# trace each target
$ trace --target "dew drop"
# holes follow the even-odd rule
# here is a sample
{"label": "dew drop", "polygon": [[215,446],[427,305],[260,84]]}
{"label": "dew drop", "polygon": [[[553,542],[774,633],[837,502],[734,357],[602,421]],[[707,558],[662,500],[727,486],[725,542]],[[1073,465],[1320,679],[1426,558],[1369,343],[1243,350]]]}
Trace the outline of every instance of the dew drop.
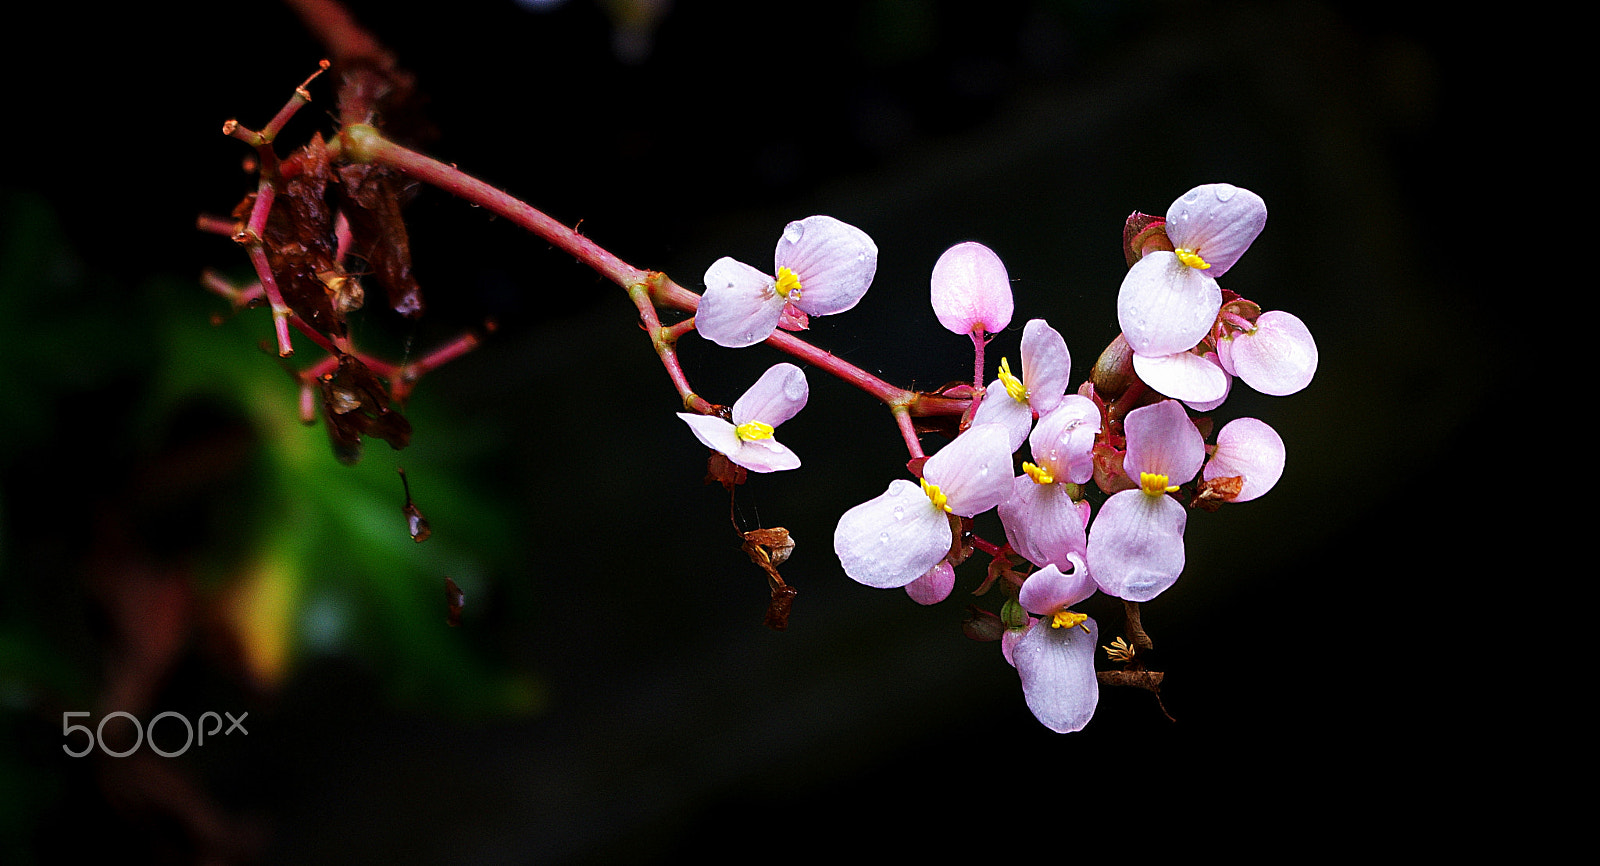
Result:
{"label": "dew drop", "polygon": [[879,537],[879,544],[887,544],[890,539],[889,535],[886,533],[882,533]]}
{"label": "dew drop", "polygon": [[900,495],[903,488],[899,485],[891,485],[888,491],[888,496],[895,497]]}
{"label": "dew drop", "polygon": [[784,230],[784,239],[791,243],[799,243],[804,233],[804,226],[798,221],[788,223]]}
{"label": "dew drop", "polygon": [[1237,189],[1231,185],[1223,184],[1215,187],[1215,195],[1218,200],[1222,202],[1227,202],[1233,197]]}
{"label": "dew drop", "polygon": [[893,513],[894,519],[899,520],[903,519],[904,515],[904,510],[903,506],[895,506]]}

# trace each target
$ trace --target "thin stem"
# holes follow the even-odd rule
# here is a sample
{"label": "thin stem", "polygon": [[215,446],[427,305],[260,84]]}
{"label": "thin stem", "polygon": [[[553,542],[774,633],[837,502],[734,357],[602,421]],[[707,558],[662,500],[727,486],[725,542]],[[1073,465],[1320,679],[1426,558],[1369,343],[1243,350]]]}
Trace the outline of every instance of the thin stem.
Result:
{"label": "thin stem", "polygon": [[[368,124],[350,124],[343,129],[335,143],[346,158],[383,165],[497,213],[522,228],[538,235],[630,293],[643,323],[687,406],[693,394],[681,376],[675,353],[662,351],[664,332],[655,313],[655,307],[695,312],[701,296],[680,286],[663,274],[634,267],[583,235],[525,203],[449,165],[390,142]],[[784,331],[775,331],[765,342],[776,349],[819,368],[857,387],[894,409],[904,406],[911,415],[958,415],[970,405],[969,399],[929,396],[895,386]],[[673,340],[685,329],[675,325],[670,333]]]}

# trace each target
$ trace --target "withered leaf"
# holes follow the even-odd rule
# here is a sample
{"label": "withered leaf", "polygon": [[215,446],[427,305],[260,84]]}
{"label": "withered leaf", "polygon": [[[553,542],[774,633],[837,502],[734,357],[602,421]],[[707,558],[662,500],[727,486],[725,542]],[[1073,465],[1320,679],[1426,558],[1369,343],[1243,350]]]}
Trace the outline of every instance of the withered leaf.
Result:
{"label": "withered leaf", "polygon": [[344,336],[346,332],[344,317],[334,303],[328,275],[341,273],[337,264],[333,214],[327,200],[327,187],[333,176],[324,142],[319,133],[310,143],[282,163],[281,170],[284,178],[269,214],[264,241],[269,263],[285,302],[304,321],[320,331],[335,336]]}
{"label": "withered leaf", "polygon": [[403,178],[383,167],[370,164],[348,164],[339,166],[335,195],[349,222],[352,239],[352,251],[366,259],[376,280],[384,287],[391,307],[403,316],[414,318],[421,314],[423,305],[420,286],[413,275],[408,233],[401,214]]}
{"label": "withered leaf", "polygon": [[410,443],[411,426],[401,413],[389,407],[389,396],[382,382],[363,362],[351,355],[341,355],[336,372],[323,376],[320,382],[325,420],[336,457],[349,466],[359,461],[362,449],[361,436],[381,439],[398,451]]}

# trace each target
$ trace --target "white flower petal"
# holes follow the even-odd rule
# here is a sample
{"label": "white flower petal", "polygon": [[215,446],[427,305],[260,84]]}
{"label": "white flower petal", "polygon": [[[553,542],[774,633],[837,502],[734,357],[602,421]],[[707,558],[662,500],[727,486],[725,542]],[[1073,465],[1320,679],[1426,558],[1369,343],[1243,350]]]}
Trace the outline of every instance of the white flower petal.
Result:
{"label": "white flower petal", "polygon": [[1076,394],[1064,395],[1055,409],[1041,418],[1028,439],[1034,463],[1049,470],[1057,479],[1079,484],[1086,483],[1092,477],[1094,468],[1092,450],[1101,420],[1099,408],[1089,398]]}
{"label": "white flower petal", "polygon": [[951,512],[962,516],[971,517],[995,507],[1010,497],[1014,475],[1011,461],[1010,434],[1002,424],[974,424],[938,452],[924,464],[924,477],[929,483],[938,485],[947,498]]}
{"label": "white flower petal", "polygon": [[876,588],[896,588],[905,586],[928,571],[948,553],[954,539],[947,513],[935,507],[917,484],[898,479],[891,482],[884,494],[850,509],[840,518],[834,537],[834,549],[847,575],[858,582]]}
{"label": "white flower petal", "polygon": [[1198,253],[1211,267],[1205,272],[1217,279],[1228,271],[1261,232],[1267,217],[1266,207],[1261,197],[1250,191],[1227,184],[1202,184],[1174,200],[1167,214],[1166,232],[1174,247],[1188,249]]}
{"label": "white flower petal", "polygon": [[796,307],[810,315],[827,315],[849,310],[859,302],[869,288],[875,274],[878,252],[876,245],[864,231],[829,216],[819,215],[788,223],[774,253],[777,268],[787,267],[794,271],[801,284],[799,300],[791,299]]}
{"label": "white flower petal", "polygon": [[1127,444],[1124,466],[1129,478],[1137,482],[1140,473],[1153,473],[1167,476],[1170,484],[1182,484],[1192,480],[1201,468],[1205,456],[1204,439],[1179,402],[1167,400],[1129,412],[1124,424]]}
{"label": "white flower petal", "polygon": [[1063,337],[1042,319],[1032,319],[1025,325],[1020,347],[1023,379],[1028,391],[1028,400],[1033,409],[1042,416],[1056,407],[1070,386],[1070,353]]}
{"label": "white flower petal", "polygon": [[1122,282],[1117,301],[1118,322],[1128,343],[1137,354],[1152,356],[1170,355],[1192,349],[1211,330],[1221,305],[1221,291],[1216,281],[1205,272],[1182,264],[1172,252],[1156,251],[1146,255],[1129,270]]}
{"label": "white flower petal", "polygon": [[1011,397],[999,379],[990,384],[983,400],[972,418],[972,425],[990,423],[1002,425],[1009,433],[1011,451],[1016,451],[1027,438],[1033,423],[1033,411],[1029,402],[1019,402]]}
{"label": "white flower petal", "polygon": [[1235,335],[1232,340],[1231,361],[1239,377],[1257,391],[1272,396],[1284,396],[1298,392],[1309,384],[1318,366],[1318,350],[1309,330],[1301,320],[1291,314],[1281,311],[1267,311],[1258,316],[1254,333]]}
{"label": "white flower petal", "polygon": [[771,472],[795,469],[801,465],[800,459],[792,450],[773,439],[759,439],[755,440],[741,440],[741,447],[734,453],[726,454],[731,461],[749,470],[757,472]]}
{"label": "white flower petal", "polygon": [[776,293],[774,279],[747,264],[725,257],[713,263],[705,274],[706,290],[699,303],[695,318],[696,328],[702,336],[721,346],[736,348],[747,346],[763,341],[774,331],[786,301]]}
{"label": "white flower petal", "polygon": [[1254,418],[1242,417],[1229,422],[1217,435],[1217,446],[1203,473],[1204,478],[1243,476],[1243,485],[1239,493],[1232,501],[1243,502],[1257,498],[1269,491],[1281,477],[1286,459],[1285,446],[1280,436],[1266,423]]}
{"label": "white flower petal", "polygon": [[1081,730],[1091,719],[1097,706],[1098,686],[1093,660],[1099,637],[1097,623],[1091,618],[1084,622],[1088,632],[1078,627],[1058,628],[1043,620],[1035,623],[1013,648],[1012,658],[1020,676],[1026,703],[1037,719],[1048,728],[1061,734]]}
{"label": "white flower petal", "polygon": [[730,455],[739,449],[743,441],[738,436],[733,425],[720,417],[690,413],[677,413],[678,417],[684,420],[690,427],[694,435],[706,446],[725,455]]}
{"label": "white flower petal", "polygon": [[1181,352],[1171,355],[1153,357],[1135,354],[1133,361],[1134,370],[1141,380],[1162,395],[1190,403],[1205,403],[1221,399],[1228,391],[1228,375],[1216,361],[1188,352]]}
{"label": "white flower petal", "polygon": [[735,403],[731,411],[734,426],[751,421],[757,421],[776,427],[793,417],[807,402],[809,391],[804,371],[789,363],[779,363],[768,369]]}
{"label": "white flower petal", "polygon": [[1122,491],[1110,497],[1102,507],[1089,530],[1088,547],[1090,573],[1097,584],[1107,594],[1130,601],[1149,601],[1171,586],[1180,575],[1185,562],[1183,535],[1187,517],[1186,509],[1169,495],[1153,496],[1136,489]]}

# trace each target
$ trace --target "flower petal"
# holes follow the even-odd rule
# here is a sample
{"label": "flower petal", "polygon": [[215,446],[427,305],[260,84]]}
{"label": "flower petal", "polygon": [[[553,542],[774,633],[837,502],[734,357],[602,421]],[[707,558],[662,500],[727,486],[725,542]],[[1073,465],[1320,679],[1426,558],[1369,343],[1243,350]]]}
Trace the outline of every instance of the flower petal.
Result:
{"label": "flower petal", "polygon": [[1055,565],[1064,566],[1070,562],[1069,556],[1086,556],[1085,513],[1071,498],[1065,486],[1059,483],[1039,484],[1027,475],[1015,477],[1012,496],[997,508],[1008,543],[1015,552],[1037,566]]}
{"label": "flower petal", "polygon": [[1192,403],[1207,403],[1221,399],[1228,391],[1228,375],[1215,360],[1188,352],[1180,352],[1172,355],[1160,356],[1134,355],[1133,366],[1140,379],[1160,394],[1179,400]]}
{"label": "flower petal", "polygon": [[878,252],[876,245],[864,231],[829,216],[819,215],[788,223],[774,253],[776,268],[788,267],[799,277],[801,285],[799,300],[792,300],[795,306],[809,315],[827,315],[849,310],[859,302],[869,288],[875,274]]}
{"label": "flower petal", "polygon": [[962,516],[971,517],[995,507],[1011,496],[1013,475],[1009,431],[1001,424],[974,424],[924,463],[923,473],[928,483],[937,484],[947,497],[951,511]]}
{"label": "flower petal", "polygon": [[1272,396],[1284,396],[1295,393],[1307,386],[1313,377],[1318,364],[1318,350],[1309,330],[1299,318],[1282,311],[1267,311],[1258,316],[1253,333],[1235,335],[1232,340],[1230,360],[1238,376],[1257,391]]}
{"label": "flower petal", "polygon": [[1151,496],[1135,488],[1112,495],[1101,508],[1089,531],[1088,546],[1090,574],[1099,587],[1109,595],[1131,601],[1143,602],[1154,598],[1176,581],[1185,564],[1185,553],[1182,538],[1187,516],[1185,508],[1168,495]]}
{"label": "flower petal", "polygon": [[1200,185],[1179,197],[1168,210],[1166,228],[1168,237],[1175,247],[1189,249],[1199,254],[1211,267],[1205,272],[1217,279],[1229,270],[1263,229],[1268,214],[1264,201],[1253,192],[1224,183]]}
{"label": "flower petal", "polygon": [[1093,595],[1098,589],[1082,559],[1075,554],[1072,558],[1072,573],[1064,573],[1054,564],[1048,565],[1028,576],[1019,591],[1018,602],[1030,613],[1043,617],[1048,617]]}
{"label": "flower petal", "polygon": [[1070,353],[1063,337],[1042,319],[1032,319],[1025,326],[1020,345],[1023,379],[1028,391],[1028,400],[1033,409],[1041,416],[1054,409],[1070,386]]}
{"label": "flower petal", "polygon": [[941,560],[934,567],[905,586],[906,591],[911,599],[920,605],[931,605],[947,599],[954,588],[955,576],[954,569],[947,560]]}
{"label": "flower petal", "polygon": [[786,303],[776,292],[773,278],[748,265],[725,256],[713,263],[705,274],[706,290],[699,303],[695,318],[696,328],[702,336],[721,346],[736,348],[752,345],[766,339],[774,331]]}
{"label": "flower petal", "polygon": [[931,281],[931,301],[938,320],[945,328],[957,334],[972,334],[976,327],[990,333],[998,333],[1008,325],[1013,313],[1014,303],[1008,274],[1000,258],[986,246],[975,242],[965,242],[952,247],[940,256],[933,269]]}
{"label": "flower petal", "polygon": [[686,422],[695,436],[706,446],[725,455],[730,455],[738,451],[743,441],[738,436],[733,425],[720,417],[690,413],[677,413],[678,417]]}
{"label": "flower petal", "polygon": [[1242,502],[1257,498],[1269,491],[1281,477],[1285,465],[1286,451],[1281,437],[1267,424],[1254,418],[1242,417],[1229,422],[1217,435],[1217,446],[1202,475],[1207,480],[1217,477],[1243,476],[1243,486],[1232,502]]}
{"label": "flower petal", "polygon": [[1150,253],[1133,265],[1123,279],[1117,301],[1118,322],[1128,343],[1138,355],[1161,356],[1187,351],[1200,342],[1210,330],[1221,306],[1221,291],[1215,279],[1206,272],[1183,265],[1172,252],[1157,251]]}
{"label": "flower petal", "polygon": [[1099,408],[1088,398],[1075,393],[1063,397],[1055,409],[1041,418],[1028,439],[1034,463],[1049,470],[1057,479],[1079,484],[1085,483],[1092,477],[1094,466],[1092,452],[1095,436],[1099,432],[1101,419]]}
{"label": "flower petal", "polygon": [[794,469],[801,465],[800,459],[792,450],[773,439],[741,440],[741,446],[737,452],[726,454],[731,461],[752,471],[761,472],[770,472]]}
{"label": "flower petal", "polygon": [[1201,468],[1205,456],[1204,439],[1180,403],[1172,399],[1137,409],[1129,413],[1124,423],[1127,445],[1124,467],[1129,478],[1137,483],[1140,473],[1153,473],[1167,476],[1170,484],[1181,484],[1193,479]]}
{"label": "flower petal", "polygon": [[808,385],[804,372],[796,366],[788,363],[780,363],[769,368],[732,406],[732,421],[735,426],[751,421],[758,421],[776,427],[793,417],[806,403],[808,398]]}
{"label": "flower petal", "polygon": [[1098,644],[1098,626],[1092,618],[1084,622],[1089,632],[1077,627],[1056,628],[1043,621],[1034,624],[1013,648],[1012,658],[1019,673],[1026,703],[1037,719],[1048,728],[1061,734],[1081,730],[1093,716],[1098,702],[1098,685],[1093,662],[1095,649]]}
{"label": "flower petal", "polygon": [[935,507],[917,485],[898,478],[880,496],[852,508],[841,517],[834,536],[834,549],[847,575],[858,582],[876,588],[896,588],[905,586],[931,569],[949,552],[954,538],[947,513]]}
{"label": "flower petal", "polygon": [[990,384],[983,399],[972,418],[972,425],[990,423],[1002,425],[1008,431],[1011,450],[1015,452],[1028,437],[1030,429],[1033,425],[1033,411],[1028,401],[1019,402],[1011,397],[1001,380],[997,379]]}

